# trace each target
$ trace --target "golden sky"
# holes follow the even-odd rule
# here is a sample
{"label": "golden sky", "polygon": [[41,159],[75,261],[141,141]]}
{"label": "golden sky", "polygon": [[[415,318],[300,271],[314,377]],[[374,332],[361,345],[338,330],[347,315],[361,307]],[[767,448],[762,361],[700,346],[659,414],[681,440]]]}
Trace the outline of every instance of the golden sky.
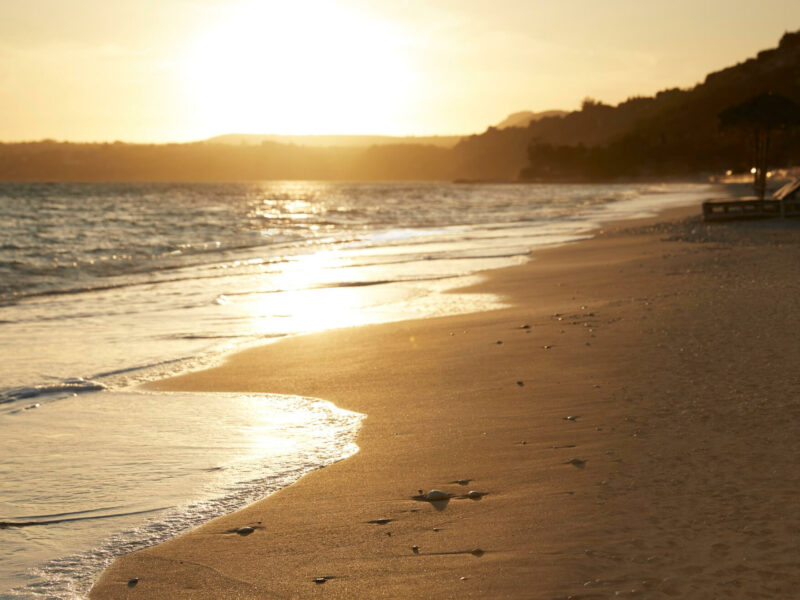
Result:
{"label": "golden sky", "polygon": [[575,109],[587,95],[611,104],[669,87],[694,85],[710,72],[746,59],[762,49],[775,46],[783,32],[800,29],[800,2],[793,0],[370,0],[0,0],[0,141],[15,141],[48,138],[82,141],[119,140],[141,142],[189,141],[226,133],[307,133],[419,135],[476,133],[517,110]]}

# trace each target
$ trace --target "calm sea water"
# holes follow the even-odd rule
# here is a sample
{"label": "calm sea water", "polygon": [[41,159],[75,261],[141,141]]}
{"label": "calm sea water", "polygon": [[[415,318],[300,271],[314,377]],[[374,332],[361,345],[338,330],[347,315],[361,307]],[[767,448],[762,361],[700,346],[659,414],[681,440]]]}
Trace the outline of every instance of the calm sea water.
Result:
{"label": "calm sea water", "polygon": [[309,331],[411,318],[487,310],[502,306],[502,299],[487,295],[442,293],[472,282],[480,271],[523,262],[534,248],[581,239],[602,221],[646,215],[659,208],[697,202],[713,193],[707,185],[493,185],[274,182],[233,184],[0,184],[0,477],[0,598],[80,598],[96,576],[115,555],[158,542],[291,483],[303,474],[351,454],[361,416],[340,410],[322,400],[271,395],[155,394],[135,390],[136,384],[213,363],[232,349]]}

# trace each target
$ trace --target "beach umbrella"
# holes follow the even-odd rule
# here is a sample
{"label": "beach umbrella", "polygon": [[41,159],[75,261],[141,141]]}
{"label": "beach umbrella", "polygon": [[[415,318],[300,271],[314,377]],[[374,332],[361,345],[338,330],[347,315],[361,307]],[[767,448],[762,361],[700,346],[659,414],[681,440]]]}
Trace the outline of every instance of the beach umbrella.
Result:
{"label": "beach umbrella", "polygon": [[770,136],[773,131],[792,127],[800,125],[800,106],[790,99],[775,93],[765,93],[753,97],[743,102],[724,109],[719,115],[720,122],[723,127],[732,127],[748,129],[753,133],[755,170],[754,177],[754,185],[757,196],[763,200],[765,193]]}

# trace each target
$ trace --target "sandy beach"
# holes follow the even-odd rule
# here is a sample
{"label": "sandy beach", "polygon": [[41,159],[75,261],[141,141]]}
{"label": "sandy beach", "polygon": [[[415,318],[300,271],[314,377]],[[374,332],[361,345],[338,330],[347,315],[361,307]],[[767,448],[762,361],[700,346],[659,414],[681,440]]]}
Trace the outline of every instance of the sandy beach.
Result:
{"label": "sandy beach", "polygon": [[[313,473],[266,499],[163,544],[117,559],[93,587],[90,598],[593,598],[789,598],[800,590],[800,513],[795,504],[800,485],[800,386],[796,369],[800,322],[800,223],[775,221],[705,225],[695,207],[605,228],[594,239],[538,252],[523,266],[488,272],[476,291],[500,294],[511,307],[479,314],[352,328],[296,337],[234,355],[220,367],[158,382],[153,389],[176,391],[269,392],[319,397],[367,415],[358,438],[359,454]],[[452,496],[438,503],[414,498],[435,489]]]}

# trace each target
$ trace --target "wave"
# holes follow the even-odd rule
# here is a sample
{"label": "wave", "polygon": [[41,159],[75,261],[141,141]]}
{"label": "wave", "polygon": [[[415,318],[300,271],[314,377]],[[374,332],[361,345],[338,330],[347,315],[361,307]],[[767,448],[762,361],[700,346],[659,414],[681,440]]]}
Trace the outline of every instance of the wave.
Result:
{"label": "wave", "polygon": [[80,511],[73,513],[63,513],[63,515],[51,515],[50,518],[44,518],[41,520],[17,521],[19,520],[5,521],[0,521],[0,529],[17,528],[22,528],[36,526],[42,526],[75,522],[133,516],[156,513],[173,507],[168,506],[138,511],[120,512],[80,516],[69,516],[75,514],[90,513],[96,511]]}
{"label": "wave", "polygon": [[94,381],[81,378],[72,378],[60,382],[56,384],[18,387],[0,391],[0,404],[5,404],[21,400],[25,400],[42,396],[63,393],[67,393],[74,394],[99,391],[106,389],[104,384]]}
{"label": "wave", "polygon": [[[172,284],[176,283],[252,276],[251,272],[227,272],[204,275],[193,273],[182,277],[160,278],[152,278],[136,281],[81,286],[44,290],[32,290],[28,292],[18,292],[11,298],[0,298],[0,306],[9,306],[17,304],[22,300],[27,299],[67,296],[141,287]],[[400,258],[384,261],[369,261],[331,266],[330,269],[354,268],[401,264],[437,260],[447,261],[454,260],[475,260],[501,258],[509,258],[528,255],[530,251],[526,249],[512,252],[498,253],[471,253],[463,251],[440,251],[434,254],[402,254]],[[257,263],[261,265],[283,264],[298,260],[298,257],[284,257]],[[371,282],[361,283],[346,282],[340,285],[336,284],[326,285],[319,287],[349,287],[357,285],[375,285]],[[235,261],[222,261],[224,262],[195,266],[212,267],[216,264],[232,264],[236,267],[243,266]],[[31,320],[39,321],[65,318],[61,315],[57,317],[40,317]],[[387,280],[376,283],[390,283],[393,281]],[[266,272],[280,272],[280,268]],[[418,245],[430,244],[429,240]],[[473,238],[463,238],[463,241],[469,241]],[[77,316],[91,316],[84,313]],[[278,292],[283,291],[275,289],[270,291]]]}

